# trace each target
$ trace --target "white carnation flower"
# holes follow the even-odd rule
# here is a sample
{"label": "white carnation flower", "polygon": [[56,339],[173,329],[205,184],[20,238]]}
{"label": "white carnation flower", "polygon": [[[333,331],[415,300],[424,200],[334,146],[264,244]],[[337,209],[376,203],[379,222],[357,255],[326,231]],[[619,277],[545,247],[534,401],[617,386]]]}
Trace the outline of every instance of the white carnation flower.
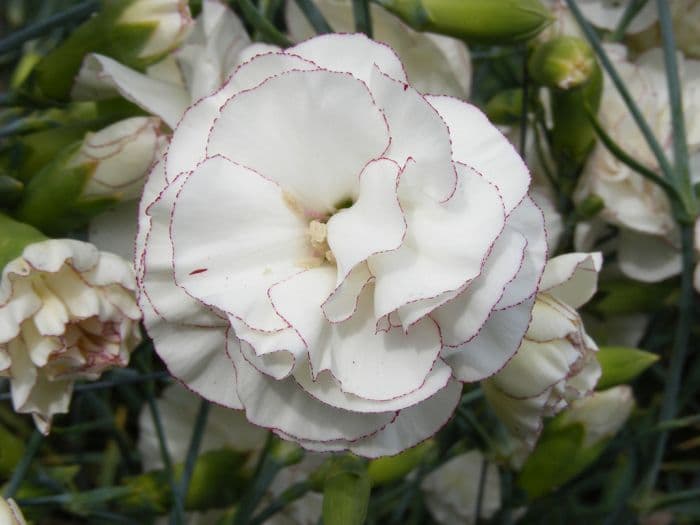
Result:
{"label": "white carnation flower", "polygon": [[136,265],[146,326],[170,372],[204,397],[233,408],[244,408],[250,421],[316,451],[349,450],[368,457],[397,453],[431,436],[449,420],[461,394],[461,381],[478,381],[498,371],[516,350],[527,328],[547,250],[542,215],[526,194],[531,177],[515,150],[477,108],[448,96],[424,96],[408,84],[402,64],[390,48],[359,35],[324,35],[280,52],[259,55],[241,66],[221,90],[191,106],[177,128],[165,157],[152,171],[142,199]]}
{"label": "white carnation flower", "polygon": [[[415,89],[423,93],[450,95],[465,99],[469,96],[471,77],[471,64],[468,49],[462,41],[451,37],[413,30],[399,19],[375,3],[370,3],[370,11],[374,39],[390,46],[395,50],[405,67],[408,80]],[[335,32],[353,32],[355,27],[351,0],[318,0],[316,4]],[[296,41],[303,41],[315,35],[313,28],[295,2],[286,2],[286,19],[291,38]]]}
{"label": "white carnation flower", "polygon": [[499,417],[514,436],[531,449],[541,430],[543,416],[552,416],[564,409],[572,401],[591,393],[602,372],[594,354],[599,350],[594,342],[586,333],[579,315],[576,309],[587,302],[595,292],[602,259],[600,254],[571,253],[548,260],[532,314],[532,320],[518,352],[501,371],[482,383],[485,396]]}
{"label": "white carnation flower", "polygon": [[26,522],[22,513],[15,501],[11,499],[6,500],[0,496],[0,523],[3,525],[26,525]]}
{"label": "white carnation flower", "polygon": [[[426,476],[421,485],[427,507],[437,522],[446,525],[458,524],[471,525],[477,522],[475,514],[476,504],[479,492],[481,470],[483,466],[484,458],[483,454],[476,449],[466,453],[458,455],[446,462]],[[500,481],[497,466],[489,462],[486,466],[486,474],[481,505],[481,519],[488,519],[501,507]]]}
{"label": "white carnation flower", "polygon": [[74,382],[78,379],[96,379],[108,368],[127,366],[130,352],[140,340],[138,323],[141,315],[133,295],[135,286],[133,271],[128,263],[115,255],[98,251],[92,244],[66,239],[52,239],[28,245],[22,255],[5,266],[0,283],[0,375],[10,378],[13,405],[17,412],[32,414],[38,428],[45,433],[49,432],[52,414],[67,412]]}

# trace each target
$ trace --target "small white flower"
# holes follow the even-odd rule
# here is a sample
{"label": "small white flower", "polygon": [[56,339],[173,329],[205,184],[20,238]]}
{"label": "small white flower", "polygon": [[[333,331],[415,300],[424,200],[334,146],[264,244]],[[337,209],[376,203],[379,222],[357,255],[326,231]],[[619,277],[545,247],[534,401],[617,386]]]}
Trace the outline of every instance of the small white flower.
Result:
{"label": "small white flower", "polygon": [[563,415],[563,422],[570,423],[581,423],[585,430],[583,446],[587,447],[594,446],[602,440],[613,436],[620,430],[629,417],[634,406],[634,399],[631,388],[627,385],[621,385],[600,392],[596,392],[587,397],[573,401],[570,406]]}
{"label": "small white flower", "polygon": [[[462,41],[441,35],[413,30],[399,19],[375,3],[370,3],[370,10],[373,32],[373,38],[392,47],[396,52],[406,68],[406,76],[413,87],[423,93],[449,95],[464,99],[469,95],[471,76],[471,64],[468,49]],[[319,0],[316,4],[335,32],[353,32],[355,27],[351,0]],[[291,38],[296,41],[303,41],[315,35],[315,31],[295,2],[286,2],[286,19]]]}
{"label": "small white flower", "polygon": [[191,18],[187,0],[134,0],[121,14],[116,23],[127,25],[156,25],[148,39],[139,52],[138,57],[144,59],[156,58],[176,48],[187,34],[191,24]]}
{"label": "small white flower", "polygon": [[0,496],[0,524],[5,525],[26,525],[26,522],[21,511],[13,499],[6,500]]}
{"label": "small white flower", "polygon": [[0,284],[0,375],[10,378],[13,406],[18,413],[31,413],[38,428],[45,433],[49,432],[52,414],[67,412],[74,381],[78,379],[96,379],[108,368],[126,366],[130,352],[140,340],[138,322],[141,316],[133,295],[134,285],[133,271],[127,262],[112,254],[99,251],[91,244],[65,239],[52,239],[28,245],[22,255],[5,266]]}
{"label": "small white flower", "polygon": [[[427,475],[421,485],[427,507],[437,522],[446,525],[458,524],[469,525],[476,523],[475,511],[479,490],[481,472],[485,458],[477,449],[466,453],[455,456]],[[486,462],[486,475],[483,491],[481,506],[481,519],[489,519],[501,506],[500,481],[497,467],[492,463]]]}
{"label": "small white flower", "polygon": [[532,314],[532,320],[524,339],[516,354],[501,371],[482,383],[485,395],[496,413],[513,435],[529,448],[533,446],[541,430],[543,416],[552,416],[564,409],[570,402],[591,393],[601,373],[595,354],[598,348],[585,331],[577,309],[592,297],[597,287],[597,276],[602,264],[602,257],[598,254],[571,253],[548,260]]}
{"label": "small white flower", "polygon": [[136,262],[146,326],[169,370],[202,396],[234,408],[245,408],[248,420],[316,451],[348,449],[368,457],[397,453],[431,436],[448,421],[461,394],[461,381],[478,381],[498,371],[517,349],[526,330],[547,251],[542,214],[527,196],[530,174],[510,144],[476,107],[447,96],[424,96],[409,85],[401,63],[390,48],[359,35],[334,35],[315,38],[284,51],[262,54],[243,64],[219,91],[191,106],[176,129],[166,155],[151,173],[142,198]]}

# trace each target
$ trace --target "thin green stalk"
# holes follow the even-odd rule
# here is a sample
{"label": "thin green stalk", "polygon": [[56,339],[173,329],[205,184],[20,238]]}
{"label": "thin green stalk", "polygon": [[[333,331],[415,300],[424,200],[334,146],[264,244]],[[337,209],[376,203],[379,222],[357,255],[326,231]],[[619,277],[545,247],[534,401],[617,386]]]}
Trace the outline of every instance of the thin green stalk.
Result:
{"label": "thin green stalk", "polygon": [[259,513],[254,518],[250,520],[249,525],[261,525],[288,505],[306,495],[311,488],[311,483],[308,479],[292,485],[284,491],[271,503]]}
{"label": "thin green stalk", "polygon": [[333,29],[327,21],[322,13],[312,0],[295,0],[297,5],[301,9],[305,16],[316,32],[318,34],[334,33]]}
{"label": "thin green stalk", "polygon": [[44,36],[52,29],[66,25],[70,23],[77,23],[81,22],[98,9],[100,3],[95,0],[88,0],[56,14],[27,27],[21,29],[0,40],[0,56],[17,48],[27,41]]}
{"label": "thin green stalk", "polygon": [[479,482],[476,501],[475,502],[475,506],[474,517],[476,525],[479,525],[481,522],[481,517],[483,504],[483,500],[485,492],[485,486],[488,464],[484,456],[481,463],[479,478]]}
{"label": "thin green stalk", "polygon": [[270,454],[273,442],[273,434],[269,433],[256,467],[248,489],[241,499],[234,517],[232,521],[233,525],[243,525],[248,524],[251,517],[265,493],[267,489],[282,466]]}
{"label": "thin green stalk", "polygon": [[591,123],[598,137],[609,152],[619,160],[631,168],[644,178],[646,178],[663,189],[671,200],[678,200],[680,197],[674,185],[634,159],[619,146],[614,141],[603,128],[591,110],[586,107],[586,112]]}
{"label": "thin green stalk", "polygon": [[293,43],[282,33],[262,14],[258,10],[250,0],[238,0],[238,4],[245,20],[251,25],[268,41],[273,44],[283,47],[290,47]]}
{"label": "thin green stalk", "polygon": [[583,31],[586,38],[598,57],[603,67],[608,74],[645,139],[656,159],[662,171],[667,178],[673,180],[673,169],[662,148],[621,78],[606,53],[596,32],[586,20],[574,0],[565,0],[572,14]]}
{"label": "thin green stalk", "polygon": [[353,0],[353,11],[356,31],[364,33],[371,39],[373,34],[372,29],[372,23],[369,0]]}
{"label": "thin green stalk", "polygon": [[86,397],[89,403],[100,419],[110,421],[110,429],[113,436],[128,470],[134,473],[137,471],[137,465],[135,464],[132,452],[133,446],[124,432],[117,428],[114,422],[114,415],[109,405],[95,394],[91,394]]}
{"label": "thin green stalk", "polygon": [[[179,491],[179,500],[183,502],[186,501],[189,485],[199,452],[205,429],[210,407],[210,403],[205,399],[201,399],[200,406],[196,418],[189,445],[183,472],[180,480]],[[172,523],[175,519],[174,514],[171,518]]]}
{"label": "thin green stalk", "polygon": [[14,497],[26,475],[37,452],[42,442],[43,436],[36,428],[34,432],[30,438],[22,458],[15,468],[3,494],[4,498],[7,499]]}
{"label": "thin green stalk", "polygon": [[648,0],[634,0],[629,2],[614,32],[611,36],[611,39],[616,42],[622,40],[627,29],[630,23],[646,4]]}
{"label": "thin green stalk", "polygon": [[[671,350],[670,363],[667,372],[665,385],[659,417],[658,425],[663,429],[665,423],[675,418],[677,410],[677,401],[679,394],[683,369],[686,358],[693,319],[693,309],[694,291],[693,282],[694,260],[694,234],[692,225],[680,224],[682,257],[681,292],[679,300],[679,316],[674,343]],[[668,430],[666,429],[658,434],[650,463],[650,468],[642,486],[649,493],[655,486],[668,438]]]}
{"label": "thin green stalk", "polygon": [[679,188],[685,207],[684,211],[688,214],[690,219],[694,220],[697,214],[697,202],[690,175],[689,162],[681,87],[677,61],[677,51],[674,39],[673,28],[669,4],[668,0],[657,0],[657,7],[661,31],[666,75],[668,86],[672,125],[675,175],[677,188]]}

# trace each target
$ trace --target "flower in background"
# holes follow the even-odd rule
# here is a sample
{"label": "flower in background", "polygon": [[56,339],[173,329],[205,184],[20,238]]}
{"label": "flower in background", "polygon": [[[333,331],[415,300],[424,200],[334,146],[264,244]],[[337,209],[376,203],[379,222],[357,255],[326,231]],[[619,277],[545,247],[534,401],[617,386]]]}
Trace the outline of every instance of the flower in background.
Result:
{"label": "flower in background", "polygon": [[349,450],[368,457],[395,454],[431,436],[449,420],[461,394],[461,381],[478,381],[498,371],[517,349],[527,328],[547,250],[542,214],[526,195],[530,177],[517,152],[479,110],[452,97],[422,95],[408,84],[402,64],[390,48],[360,35],[335,35],[317,37],[287,50],[259,55],[240,67],[221,90],[191,106],[176,129],[166,155],[150,175],[142,198],[136,265],[145,324],[170,372],[204,397],[233,408],[244,408],[249,421],[315,451]]}
{"label": "flower in background", "polygon": [[[265,443],[266,431],[249,423],[242,412],[211,405],[203,433],[199,453],[226,448],[241,452],[251,452],[249,466],[253,468],[259,452]],[[183,463],[186,458],[193,428],[200,402],[198,397],[179,384],[173,384],[164,390],[161,397],[156,400],[161,418],[168,451],[174,463]],[[301,498],[286,506],[283,511],[266,521],[266,525],[316,525],[321,514],[322,494],[310,492]],[[146,471],[163,468],[157,433],[150,411],[145,407],[139,418],[139,437],[138,448]],[[325,455],[309,453],[298,463],[284,468],[275,477],[269,488],[268,499],[276,497],[293,484],[307,478],[310,473],[321,464]],[[221,511],[214,510],[206,513],[188,513],[188,524],[209,523],[220,516]]]}
{"label": "flower in background", "polygon": [[598,349],[595,343],[586,333],[577,310],[595,294],[598,273],[602,265],[601,254],[572,253],[556,257],[547,262],[527,332],[518,351],[502,370],[482,383],[485,396],[496,413],[514,437],[523,442],[528,448],[532,448],[541,430],[543,417],[557,414],[572,402],[592,392],[600,376],[601,370],[595,356]]}
{"label": "flower in background", "polygon": [[149,113],[162,119],[170,128],[174,128],[187,108],[193,102],[217,89],[239,64],[257,52],[266,50],[270,47],[259,44],[251,46],[251,42],[241,22],[227,6],[215,0],[204,0],[201,13],[182,45],[165,59],[149,67],[145,74],[129,68],[109,57],[98,54],[90,54],[84,59],[82,67],[73,87],[72,96],[75,100],[96,100],[109,98],[120,95],[139,106]]}
{"label": "flower in background", "polygon": [[[370,8],[373,31],[373,38],[392,47],[398,55],[405,67],[408,80],[415,89],[423,93],[449,95],[464,99],[469,95],[471,76],[471,64],[468,50],[464,43],[458,39],[426,32],[417,32],[377,4],[371,3]],[[354,20],[351,0],[321,0],[315,3],[336,32],[354,32]],[[291,38],[296,41],[302,41],[314,36],[315,32],[300,9],[294,1],[286,2],[286,19]]]}
{"label": "flower in background", "polygon": [[26,525],[26,522],[21,511],[13,499],[6,500],[0,496],[0,522],[4,525]]}
{"label": "flower in background", "polygon": [[53,414],[67,412],[74,382],[79,379],[96,380],[106,369],[127,366],[130,352],[140,342],[139,323],[141,315],[133,295],[135,286],[133,271],[128,263],[115,255],[98,251],[92,244],[66,239],[51,239],[27,245],[20,256],[5,265],[0,283],[0,375],[10,378],[13,407],[19,413],[31,413],[38,429],[47,435]]}
{"label": "flower in background", "polygon": [[501,505],[500,480],[497,467],[492,463],[486,461],[482,453],[476,449],[472,451],[455,456],[428,474],[421,483],[421,488],[423,492],[426,504],[431,514],[438,523],[446,525],[456,524],[471,525],[477,522],[475,514],[477,500],[479,496],[481,471],[485,466],[486,471],[481,504],[480,519],[488,519],[495,514]]}
{"label": "flower in background", "polygon": [[[577,202],[581,202],[591,195],[600,196],[605,206],[598,217],[620,228],[619,242],[617,247],[620,270],[631,278],[646,282],[657,282],[680,272],[679,238],[669,201],[663,190],[614,157],[602,144],[598,143],[587,161],[574,197]],[[660,49],[651,50],[642,55],[633,63],[627,59],[625,49],[620,46],[608,46],[607,50],[615,66],[667,156],[671,157],[672,147],[671,115],[662,53]],[[603,129],[624,151],[651,170],[660,173],[657,161],[612,83],[606,82],[598,117]],[[700,178],[700,62],[680,59],[680,67],[688,145],[691,158],[691,177],[696,183]],[[581,232],[578,238],[592,237]]]}

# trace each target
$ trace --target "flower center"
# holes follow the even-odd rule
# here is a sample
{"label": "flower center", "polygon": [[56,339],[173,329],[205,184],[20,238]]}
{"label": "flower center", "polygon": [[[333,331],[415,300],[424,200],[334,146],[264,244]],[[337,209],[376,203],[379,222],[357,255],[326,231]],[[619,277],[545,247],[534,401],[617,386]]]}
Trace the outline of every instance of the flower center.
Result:
{"label": "flower center", "polygon": [[319,265],[326,261],[335,265],[335,258],[328,244],[327,235],[327,226],[326,222],[322,222],[314,219],[308,224],[307,232],[314,255],[314,257],[319,259]]}

